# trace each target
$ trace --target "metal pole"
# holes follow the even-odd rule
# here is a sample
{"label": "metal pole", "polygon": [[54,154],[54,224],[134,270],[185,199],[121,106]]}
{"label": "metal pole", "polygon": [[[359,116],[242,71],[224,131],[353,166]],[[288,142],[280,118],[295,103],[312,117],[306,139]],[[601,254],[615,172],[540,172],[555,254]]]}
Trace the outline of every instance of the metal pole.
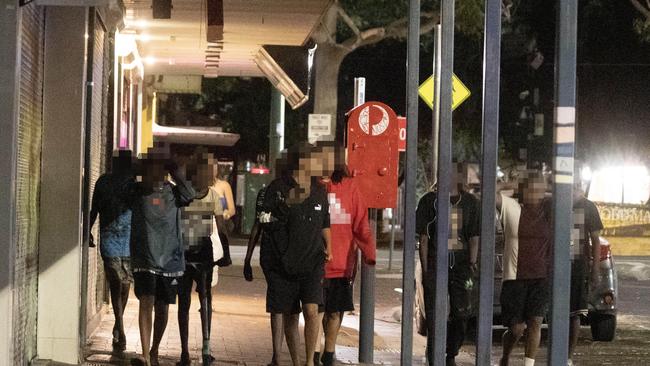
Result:
{"label": "metal pole", "polygon": [[416,235],[415,228],[416,192],[417,147],[418,129],[418,96],[419,74],[420,0],[409,0],[409,15],[407,49],[407,122],[407,134],[405,176],[404,211],[403,283],[402,306],[401,351],[400,359],[401,365],[411,365],[413,353],[413,318],[415,275],[415,241]]}
{"label": "metal pole", "polygon": [[476,366],[491,366],[492,329],[493,317],[495,229],[495,215],[496,175],[498,155],[498,137],[499,115],[501,14],[501,0],[487,0],[485,4],[485,23],[483,73],[483,109],[482,164],[481,217],[480,254],[479,305],[476,362]]}
{"label": "metal pole", "polygon": [[[375,295],[374,291],[375,287],[375,267],[366,264],[365,261],[361,260],[361,287],[360,296],[359,343],[359,362],[364,363],[373,363],[374,353],[374,311]],[[354,106],[357,107],[365,102],[365,78],[355,78]],[[369,225],[375,241],[377,237],[377,209],[369,209]],[[362,255],[359,250],[360,257]]]}
{"label": "metal pole", "polygon": [[396,209],[392,207],[391,212],[391,231],[390,238],[389,251],[389,255],[388,270],[391,271],[392,269],[393,258],[394,250],[395,236],[396,214]]}
{"label": "metal pole", "polygon": [[441,51],[439,105],[440,126],[439,137],[438,186],[436,233],[435,262],[431,269],[435,268],[434,292],[435,296],[434,302],[435,306],[433,316],[434,325],[433,334],[433,352],[429,353],[434,358],[428,362],[436,365],[445,365],[445,358],[447,331],[448,306],[448,246],[450,211],[450,173],[452,168],[452,81],[454,41],[454,0],[443,0],[441,7],[441,30],[442,34]]}
{"label": "metal pole", "polygon": [[432,184],[437,183],[438,171],[439,128],[440,124],[439,107],[439,99],[437,96],[440,91],[440,81],[442,42],[442,32],[441,25],[437,24],[434,29],[434,54],[433,63],[434,85],[434,109],[432,110],[433,116],[432,137],[432,160],[431,164],[432,168]]}
{"label": "metal pole", "polygon": [[578,5],[576,0],[560,0],[557,13],[555,81],[556,102],[554,136],[554,163],[553,212],[554,242],[552,274],[552,303],[549,328],[548,364],[553,365],[567,365],[568,355],[569,307],[571,270],[570,265],[570,234],[572,226],[572,189],[574,160],[576,81],[577,17]]}
{"label": "metal pole", "polygon": [[285,98],[276,88],[272,88],[271,101],[270,121],[269,140],[269,159],[268,157],[269,168],[274,172],[276,160],[280,156],[280,152],[284,149],[285,109]]}

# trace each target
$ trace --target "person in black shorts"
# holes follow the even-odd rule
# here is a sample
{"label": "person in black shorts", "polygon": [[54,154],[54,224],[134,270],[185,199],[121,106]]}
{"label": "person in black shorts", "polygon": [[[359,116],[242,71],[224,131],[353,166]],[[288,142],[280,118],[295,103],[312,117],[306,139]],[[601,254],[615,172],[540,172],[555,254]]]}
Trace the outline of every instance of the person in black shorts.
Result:
{"label": "person in black shorts", "polygon": [[325,278],[323,286],[324,294],[324,311],[323,326],[325,333],[325,343],[322,356],[320,360],[324,366],[334,365],[336,341],[345,312],[354,310],[353,295],[353,286],[357,262],[357,248],[361,250],[364,262],[369,265],[374,265],[376,261],[376,244],[369,227],[368,214],[368,209],[364,202],[362,194],[355,182],[354,178],[350,177],[345,162],[345,150],[341,146],[328,142],[323,142],[324,160],[335,160],[335,170],[326,182],[330,207],[330,217],[333,258],[325,265]]}
{"label": "person in black shorts", "polygon": [[130,262],[130,250],[129,245],[131,225],[131,211],[127,206],[122,193],[125,186],[132,183],[134,179],[131,167],[131,151],[119,151],[114,154],[112,161],[112,171],[99,177],[95,185],[92,200],[90,219],[90,227],[92,228],[99,214],[100,221],[100,251],[104,266],[104,270],[109,286],[112,306],[115,318],[115,324],[112,332],[113,338],[112,345],[115,350],[122,351],[126,348],[126,339],[123,321],[123,313],[129,297],[130,285],[133,281]]}
{"label": "person in black shorts", "polygon": [[[245,280],[250,282],[253,281],[253,272],[251,262],[255,247],[262,236],[262,249],[260,253],[260,262],[266,262],[269,260],[265,257],[269,255],[269,251],[264,249],[269,245],[269,239],[265,235],[259,220],[259,216],[263,209],[264,200],[267,188],[265,186],[259,190],[256,200],[256,215],[248,243],[246,256],[245,256],[243,272]],[[273,351],[271,361],[267,366],[276,366],[280,364],[279,359],[282,347],[283,337],[282,313],[274,313],[270,312],[270,321],[272,340],[272,347]],[[279,162],[276,166],[280,166]]]}
{"label": "person in black shorts", "polygon": [[178,291],[179,299],[178,320],[181,343],[181,356],[179,366],[191,365],[188,343],[189,315],[192,287],[195,282],[200,304],[200,313],[202,329],[202,360],[204,365],[208,365],[214,359],[210,353],[210,340],[212,313],[211,296],[213,269],[215,262],[212,239],[215,215],[221,212],[219,198],[217,192],[210,187],[214,179],[214,167],[217,163],[213,156],[202,149],[198,149],[194,156],[195,161],[191,162],[188,167],[188,177],[197,189],[197,194],[193,202],[182,209],[183,239],[185,262],[185,271],[179,282]]}
{"label": "person in black shorts", "polygon": [[524,366],[533,366],[539,347],[541,336],[541,326],[548,309],[550,301],[550,291],[549,284],[553,235],[551,215],[552,205],[550,197],[545,197],[547,183],[541,172],[533,171],[525,174],[519,185],[519,190],[523,203],[520,210],[517,234],[517,240],[512,240],[506,230],[506,243],[516,243],[517,247],[512,250],[506,246],[504,250],[504,267],[515,267],[512,279],[504,280],[500,297],[503,323],[508,329],[503,335],[503,355],[499,364],[505,366],[509,365],[509,356],[519,339],[527,332],[525,349]]}
{"label": "person in black shorts", "polygon": [[[455,163],[453,167],[450,197],[451,209],[450,231],[448,241],[449,256],[448,281],[448,288],[450,312],[447,330],[446,365],[453,365],[465,338],[468,320],[473,313],[472,302],[472,291],[476,271],[479,245],[480,225],[480,203],[477,197],[465,190],[465,183],[469,172],[467,164]],[[425,295],[425,308],[427,327],[427,358],[429,366],[433,364],[434,294],[436,240],[436,209],[437,191],[426,193],[419,201],[416,213],[416,230],[420,238],[420,258],[423,274],[423,287]]]}
{"label": "person in black shorts", "polygon": [[[132,359],[133,364],[158,365],[158,349],[168,321],[168,306],[176,301],[178,283],[185,270],[185,263],[182,240],[181,215],[180,209],[193,201],[196,192],[186,180],[177,165],[171,160],[169,152],[164,146],[157,145],[149,149],[143,162],[140,182],[131,185],[127,190],[127,201],[132,211],[132,220],[130,242],[135,294],[139,301],[139,325],[143,356],[144,360]],[[155,306],[155,322],[153,322],[153,340],[151,339],[152,323],[152,311]],[[165,180],[169,173],[174,183]]]}
{"label": "person in black shorts", "polygon": [[585,197],[581,182],[577,180],[574,184],[574,203],[573,207],[574,225],[571,247],[571,286],[570,309],[569,360],[571,359],[577,344],[581,322],[580,317],[588,314],[587,296],[589,283],[593,286],[597,286],[600,280],[600,232],[603,226],[598,210],[594,203]]}
{"label": "person in black shorts", "polygon": [[294,366],[302,365],[298,353],[299,344],[298,327],[299,314],[302,309],[305,320],[305,342],[306,364],[310,366],[314,365],[314,355],[319,333],[321,318],[318,307],[323,304],[323,294],[322,283],[324,275],[324,264],[331,258],[331,251],[329,205],[325,188],[319,179],[330,174],[333,169],[333,161],[331,169],[321,160],[314,157],[315,148],[310,145],[300,145],[289,150],[282,176],[269,184],[264,199],[263,209],[260,215],[260,222],[263,226],[267,242],[262,244],[262,250],[267,251],[261,264],[268,284],[267,293],[267,312],[274,314],[283,313],[283,326]]}

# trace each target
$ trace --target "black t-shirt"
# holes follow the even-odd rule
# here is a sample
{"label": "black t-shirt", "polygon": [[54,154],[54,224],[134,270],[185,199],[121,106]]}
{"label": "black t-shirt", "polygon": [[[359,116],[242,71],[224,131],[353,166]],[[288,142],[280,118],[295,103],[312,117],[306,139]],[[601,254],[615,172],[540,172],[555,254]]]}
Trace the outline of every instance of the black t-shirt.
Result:
{"label": "black t-shirt", "polygon": [[603,226],[598,210],[595,204],[586,198],[582,197],[574,202],[573,209],[573,218],[574,230],[572,234],[572,240],[571,255],[572,257],[588,255],[590,254],[586,251],[590,246],[590,233],[602,230]]}
{"label": "black t-shirt", "polygon": [[324,264],[325,245],[322,235],[322,229],[330,227],[329,208],[326,189],[322,184],[316,183],[312,185],[309,196],[303,202],[296,204],[287,204],[286,199],[290,190],[296,186],[294,180],[276,179],[268,187],[264,195],[263,212],[271,212],[272,222],[262,224],[264,234],[262,247],[264,254],[264,263],[274,265],[280,264],[288,274],[297,275],[311,272]]}
{"label": "black t-shirt", "polygon": [[[480,235],[480,203],[477,197],[467,192],[462,192],[456,197],[452,197],[451,202],[456,203],[451,205],[450,234],[448,250],[469,250],[469,239]],[[428,235],[430,248],[435,246],[436,216],[436,208],[437,192],[429,192],[420,199],[416,212],[416,232],[420,235]],[[434,254],[432,250],[428,251],[430,256]]]}

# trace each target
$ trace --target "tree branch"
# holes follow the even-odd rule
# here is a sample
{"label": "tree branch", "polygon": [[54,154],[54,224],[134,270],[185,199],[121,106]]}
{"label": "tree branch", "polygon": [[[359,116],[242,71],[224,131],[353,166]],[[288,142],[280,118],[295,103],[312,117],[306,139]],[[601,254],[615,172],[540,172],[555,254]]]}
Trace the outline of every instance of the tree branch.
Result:
{"label": "tree branch", "polygon": [[353,32],[357,37],[359,37],[361,32],[352,19],[342,7],[337,4],[334,4],[337,8],[337,12],[338,14],[346,24]]}
{"label": "tree branch", "polygon": [[[637,0],[629,0],[632,5],[647,19],[645,20],[650,20],[650,9],[649,9],[645,7]],[[649,6],[650,8],[650,3]]]}
{"label": "tree branch", "polygon": [[[385,39],[392,38],[406,38],[408,31],[408,17],[404,17],[394,21],[383,27],[372,28],[361,32],[358,36],[354,36],[349,38],[339,45],[351,52],[356,49],[365,46],[375,44]],[[420,34],[424,34],[431,31],[439,21],[439,14],[431,12],[421,13],[421,18],[425,20],[420,26]]]}

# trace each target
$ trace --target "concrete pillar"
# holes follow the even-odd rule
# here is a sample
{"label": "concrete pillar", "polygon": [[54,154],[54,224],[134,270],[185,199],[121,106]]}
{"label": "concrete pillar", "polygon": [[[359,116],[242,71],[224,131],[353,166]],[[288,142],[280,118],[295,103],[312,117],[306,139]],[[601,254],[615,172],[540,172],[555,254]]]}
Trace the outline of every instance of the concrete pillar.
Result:
{"label": "concrete pillar", "polygon": [[88,23],[88,7],[47,7],[43,101],[42,172],[41,190],[38,305],[38,358],[77,365],[81,360],[81,347],[83,343],[80,320],[85,308],[81,301],[82,244],[82,162],[84,147],[84,132],[86,65],[87,44],[85,39]]}
{"label": "concrete pillar", "polygon": [[17,129],[17,106],[18,96],[17,49],[19,33],[18,21],[17,2],[13,0],[0,0],[0,34],[2,34],[2,47],[0,47],[0,99],[0,153],[0,185],[0,220],[0,365],[8,365],[13,364],[13,342],[14,336],[12,319],[13,311],[13,284],[15,245],[15,192],[16,156],[17,145],[15,141]]}
{"label": "concrete pillar", "polygon": [[270,120],[269,145],[269,166],[272,171],[272,174],[275,174],[275,160],[280,157],[280,153],[284,148],[285,122],[285,97],[275,88],[272,87]]}

